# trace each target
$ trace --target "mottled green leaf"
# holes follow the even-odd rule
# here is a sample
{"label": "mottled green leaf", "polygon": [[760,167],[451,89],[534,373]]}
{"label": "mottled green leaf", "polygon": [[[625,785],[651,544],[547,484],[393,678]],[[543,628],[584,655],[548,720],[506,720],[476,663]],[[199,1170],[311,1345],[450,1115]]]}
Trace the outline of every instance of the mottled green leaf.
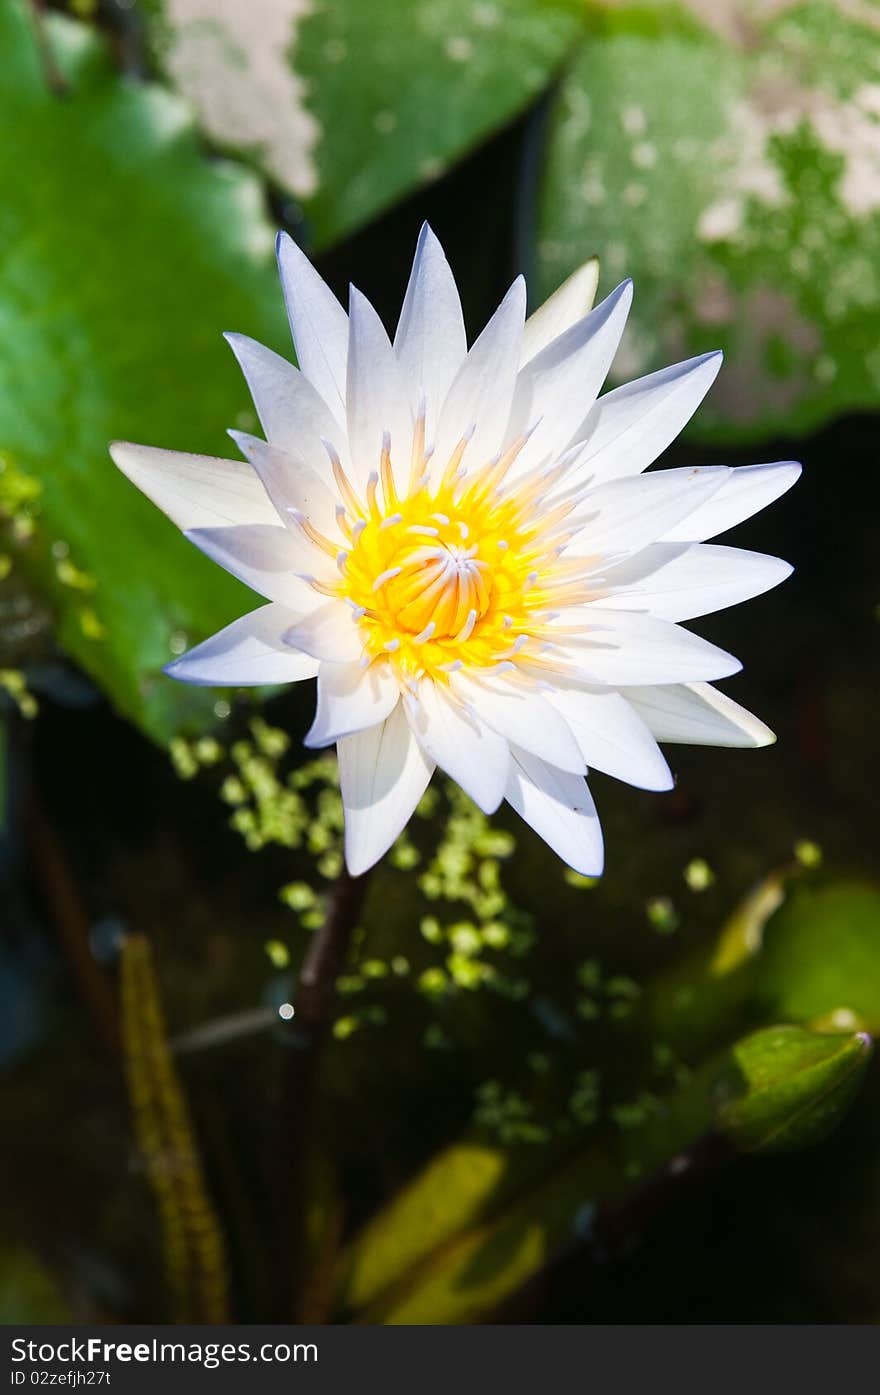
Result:
{"label": "mottled green leaf", "polygon": [[177,685],[159,674],[175,645],[197,640],[250,606],[254,598],[201,557],[112,465],[107,442],[117,437],[216,454],[232,453],[223,428],[255,421],[221,331],[234,328],[283,344],[282,311],[271,262],[271,235],[256,182],[232,168],[204,161],[182,103],[157,89],[117,77],[104,46],[86,28],[58,18],[46,25],[49,46],[68,89],[60,96],[50,87],[22,0],[0,6],[0,128],[16,136],[0,142],[0,503],[4,480],[25,480],[34,488],[13,490],[13,508],[33,513],[37,529],[17,549],[16,562],[54,603],[61,641],[125,714],[162,739],[190,721],[204,721],[217,695]]}
{"label": "mottled green leaf", "polygon": [[599,253],[607,287],[629,274],[637,283],[633,315],[615,372],[627,378],[714,346],[726,349],[727,363],[694,428],[715,439],[747,439],[809,429],[844,409],[877,406],[880,390],[880,15],[870,7],[839,6],[828,0],[759,8],[736,0],[725,6],[690,4],[713,31],[671,7],[614,9],[597,24],[561,87],[552,117],[538,219],[537,246],[544,292],[552,289],[587,253]]}
{"label": "mottled green leaf", "polygon": [[736,1044],[716,1087],[718,1129],[743,1152],[788,1152],[826,1136],[846,1111],[857,1092],[871,1053],[871,1038],[865,1033],[837,1035],[822,1034],[790,1024],[757,1031]]}
{"label": "mottled green leaf", "polygon": [[380,5],[358,0],[253,0],[151,0],[157,52],[166,74],[193,103],[205,132],[221,145],[248,157],[303,204],[317,243],[324,245],[353,230],[404,194],[430,180],[518,112],[546,86],[580,31],[579,0],[384,0]]}

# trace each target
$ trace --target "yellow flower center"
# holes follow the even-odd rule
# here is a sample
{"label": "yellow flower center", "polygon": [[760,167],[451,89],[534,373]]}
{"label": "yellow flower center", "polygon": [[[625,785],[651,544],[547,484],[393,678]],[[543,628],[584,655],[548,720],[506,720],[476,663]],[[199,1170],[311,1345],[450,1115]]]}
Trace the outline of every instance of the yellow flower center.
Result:
{"label": "yellow flower center", "polygon": [[[553,604],[571,598],[573,564],[560,561],[560,525],[570,505],[542,512],[535,507],[546,485],[546,474],[505,486],[505,477],[522,446],[521,438],[501,458],[465,475],[459,467],[465,441],[433,482],[417,434],[409,485],[404,498],[395,487],[387,448],[383,451],[380,471],[371,475],[364,500],[359,498],[336,460],[334,470],[345,507],[339,521],[349,543],[337,556],[340,582],[320,588],[347,601],[356,610],[368,658],[390,660],[403,682],[426,674],[441,680],[460,667],[485,670],[507,662],[530,645],[537,654]],[[320,539],[326,550],[337,552],[326,539]],[[314,529],[304,524],[313,540],[319,541]]]}

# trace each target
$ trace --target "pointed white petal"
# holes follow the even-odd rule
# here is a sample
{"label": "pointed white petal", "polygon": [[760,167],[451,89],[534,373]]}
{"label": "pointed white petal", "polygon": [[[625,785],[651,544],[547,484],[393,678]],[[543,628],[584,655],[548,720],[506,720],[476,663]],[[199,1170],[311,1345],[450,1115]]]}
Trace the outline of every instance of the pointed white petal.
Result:
{"label": "pointed white petal", "polygon": [[709,500],[689,516],[680,521],[663,534],[664,541],[701,541],[714,537],[753,515],[773,502],[793,485],[801,473],[801,465],[796,462],[779,462],[770,464],[737,467],[715,497]]}
{"label": "pointed white petal", "polygon": [[563,718],[534,687],[515,687],[497,676],[481,680],[459,673],[452,676],[452,685],[456,695],[470,706],[480,720],[509,741],[562,769],[582,774],[585,770],[585,763],[573,735]]}
{"label": "pointed white petal", "polygon": [[339,538],[340,550],[344,545],[339,533],[336,512],[338,497],[325,482],[325,478],[294,453],[288,453],[258,438],[242,432],[230,431],[231,436],[255,469],[281,520],[287,527],[296,527],[289,510],[297,510],[331,539]]}
{"label": "pointed white petal", "polygon": [[506,741],[456,703],[432,680],[427,679],[420,684],[417,711],[409,713],[410,724],[427,756],[456,781],[485,813],[490,814],[496,810],[504,796],[509,770],[509,749]]}
{"label": "pointed white petal", "polygon": [[547,698],[565,719],[576,739],[588,767],[596,769],[639,788],[653,790],[666,790],[672,788],[674,781],[666,761],[649,729],[625,699],[613,690],[560,687]]}
{"label": "pointed white petal", "polygon": [[257,592],[298,612],[313,607],[317,593],[300,577],[304,574],[314,574],[316,562],[329,561],[302,536],[298,537],[281,526],[242,525],[220,528],[199,528],[186,530],[185,535],[208,557]]}
{"label": "pointed white petal", "polygon": [[318,675],[318,699],[315,719],[304,741],[306,747],[315,748],[330,745],[343,737],[383,722],[397,704],[400,694],[398,685],[386,663],[378,662],[365,669],[357,662],[334,663],[322,661]]}
{"label": "pointed white petal", "polygon": [[345,466],[347,462],[347,439],[326,403],[305,375],[296,367],[258,342],[243,335],[227,333],[226,337],[244,374],[267,441],[275,446],[292,452],[326,475],[328,471],[328,455],[322,443],[324,439],[332,442]]}
{"label": "pointed white petal", "polygon": [[411,405],[415,415],[423,399],[426,413],[426,438],[434,441],[440,411],[452,382],[466,356],[467,348],[465,329],[459,295],[453,275],[439,242],[426,222],[422,227],[394,341],[394,348],[408,383]]}
{"label": "pointed white petal", "polygon": [[248,523],[277,524],[274,508],[258,478],[246,463],[114,441],[109,448],[111,456],[118,468],[181,529]]}
{"label": "pointed white petal", "polygon": [[522,351],[521,366],[527,363],[590,311],[593,305],[599,278],[599,258],[591,257],[572,273],[525,322]]}
{"label": "pointed white petal", "polygon": [[518,374],[508,432],[508,442],[529,431],[529,438],[516,461],[514,471],[517,475],[540,464],[548,455],[558,456],[563,452],[600,390],[618,347],[632,300],[632,281],[625,281],[589,314],[569,329],[531,360]]}
{"label": "pointed white petal", "polygon": [[549,766],[525,751],[512,750],[512,766],[505,796],[513,808],[568,865],[583,875],[599,876],[603,869],[603,845],[601,829],[595,806],[584,778]]}
{"label": "pointed white petal", "polygon": [[562,640],[561,650],[582,665],[583,673],[597,683],[615,686],[661,684],[719,679],[739,671],[742,665],[736,658],[698,636],[666,621],[630,612],[609,610],[591,605],[577,610],[578,620],[590,620],[599,628],[582,641]]}
{"label": "pointed white petal", "polygon": [[520,276],[513,284],[499,307],[471,348],[452,384],[441,413],[435,445],[434,464],[442,468],[466,433],[474,429],[464,455],[465,463],[480,466],[500,450],[507,428],[521,351],[526,295],[524,279]]}
{"label": "pointed white petal", "polygon": [[347,385],[347,412],[349,443],[355,481],[363,488],[370,473],[379,469],[384,432],[390,433],[392,466],[398,489],[404,490],[409,476],[413,433],[413,418],[403,373],[381,321],[372,306],[361,293],[352,286],[350,296],[350,326]]}
{"label": "pointed white petal", "polygon": [[657,618],[678,622],[709,614],[749,599],[773,588],[792,573],[791,564],[772,556],[723,546],[700,544],[689,545],[660,543],[651,545],[622,564],[608,569],[603,575],[603,585],[610,593],[600,601],[603,608],[644,611]]}
{"label": "pointed white petal", "polygon": [[363,652],[363,634],[352,609],[342,601],[331,599],[318,605],[314,610],[286,632],[284,638],[291,646],[324,661],[332,663],[342,663],[359,659]]}
{"label": "pointed white petal", "polygon": [[661,538],[668,538],[677,524],[698,509],[720,490],[732,473],[728,467],[686,467],[659,471],[653,474],[615,480],[591,490],[572,519],[581,527],[566,549],[567,555],[602,558],[629,556]]}
{"label": "pointed white petal", "polygon": [[636,687],[623,689],[625,696],[649,727],[657,740],[682,744],[712,745],[722,747],[756,748],[772,744],[776,739],[774,733],[756,717],[723,693],[705,683],[653,687]]}
{"label": "pointed white petal", "polygon": [[288,647],[283,640],[283,634],[297,618],[294,612],[275,604],[269,604],[240,618],[216,634],[167,665],[164,670],[167,675],[190,684],[209,686],[246,686],[295,682],[316,676],[319,666],[317,661]]}
{"label": "pointed white petal", "polygon": [[597,400],[578,435],[584,440],[583,449],[572,465],[571,478],[593,479],[597,482],[638,474],[659,457],[689,421],[717,376],[723,357],[719,350],[663,369],[617,388]]}
{"label": "pointed white petal", "polygon": [[327,404],[340,426],[345,424],[346,363],[348,346],[348,320],[344,309],[297,245],[287,234],[280,233],[276,243],[278,264],[287,311],[300,368]]}
{"label": "pointed white petal", "polygon": [[398,705],[384,723],[341,740],[338,744],[340,784],[345,816],[345,858],[351,875],[360,875],[376,863],[396,839],[408,821],[426,788],[434,768],[411,733],[405,718],[402,703]]}

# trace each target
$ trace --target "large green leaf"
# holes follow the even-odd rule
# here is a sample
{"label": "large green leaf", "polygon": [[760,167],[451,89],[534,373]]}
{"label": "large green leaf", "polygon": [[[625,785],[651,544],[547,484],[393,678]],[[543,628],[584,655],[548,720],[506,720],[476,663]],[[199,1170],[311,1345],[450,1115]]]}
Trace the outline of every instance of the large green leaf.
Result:
{"label": "large green leaf", "polygon": [[858,880],[806,881],[793,868],[769,876],[754,889],[725,924],[717,940],[701,946],[655,978],[646,989],[640,1009],[645,1027],[693,1060],[743,1021],[800,1023],[842,1031],[864,1030],[880,1035],[880,887]]}
{"label": "large green leaf", "polygon": [[239,171],[204,161],[180,100],[116,76],[103,45],[84,27],[58,18],[47,25],[48,43],[68,88],[62,97],[51,91],[23,2],[10,0],[0,7],[0,126],[8,134],[0,144],[0,449],[4,479],[34,477],[37,532],[22,548],[19,563],[54,602],[62,642],[126,714],[163,739],[191,720],[204,720],[216,696],[174,684],[159,674],[175,643],[196,640],[247,608],[254,598],[201,557],[112,465],[106,443],[114,437],[228,455],[224,427],[252,421],[243,386],[220,332],[234,328],[283,343],[281,300],[271,265],[271,235],[256,182]]}
{"label": "large green leaf", "polygon": [[672,7],[614,9],[599,22],[561,86],[553,113],[538,215],[537,245],[544,292],[551,289],[588,253],[599,253],[607,284],[632,274],[637,291],[630,327],[616,371],[627,378],[716,345],[727,350],[726,367],[695,424],[700,433],[719,439],[747,439],[807,429],[846,409],[876,406],[880,397],[880,45],[880,25],[869,7],[841,6],[827,0],[759,8],[737,0],[726,6],[691,5],[719,30],[712,33]]}
{"label": "large green leaf", "polygon": [[815,886],[806,884],[796,888],[770,925],[760,963],[760,972],[754,992],[754,1010],[764,1019],[820,1023],[846,1031],[861,1028],[880,1035],[880,890],[876,885],[856,880]]}
{"label": "large green leaf", "polygon": [[579,0],[386,0],[372,4],[364,0],[253,0],[247,5],[228,0],[151,0],[157,51],[164,70],[195,107],[204,130],[219,144],[254,159],[258,167],[303,203],[317,243],[326,244],[353,230],[400,196],[430,180],[519,111],[545,87],[580,31]]}

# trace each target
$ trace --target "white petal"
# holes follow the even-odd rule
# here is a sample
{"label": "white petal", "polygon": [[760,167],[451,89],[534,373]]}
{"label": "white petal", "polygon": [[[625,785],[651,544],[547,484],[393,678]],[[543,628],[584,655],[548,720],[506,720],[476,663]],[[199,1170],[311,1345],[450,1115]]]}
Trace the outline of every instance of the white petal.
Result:
{"label": "white petal", "polygon": [[572,477],[592,478],[599,482],[640,473],[657,458],[678,435],[699,406],[718,373],[723,357],[719,350],[663,369],[617,388],[598,399],[578,435],[586,443],[572,467]]}
{"label": "white petal", "polygon": [[392,466],[398,488],[403,492],[409,477],[413,432],[413,418],[403,373],[381,321],[372,306],[361,293],[352,286],[350,296],[350,327],[347,387],[347,415],[349,440],[354,478],[363,488],[371,471],[378,471],[385,431],[390,433]]}
{"label": "white petal", "polygon": [[165,667],[165,673],[176,679],[193,684],[211,686],[244,686],[295,682],[314,677],[318,671],[318,661],[294,651],[283,642],[283,634],[297,618],[294,612],[275,604],[269,604],[240,618]]}
{"label": "white petal", "polygon": [[466,356],[467,344],[460,299],[454,278],[441,246],[426,222],[422,227],[394,341],[394,348],[408,383],[413,413],[418,412],[421,401],[425,404],[427,440],[434,440],[440,411],[452,382]]}
{"label": "white petal", "polygon": [[625,699],[613,690],[593,690],[558,687],[547,699],[563,716],[573,733],[588,767],[596,769],[639,788],[654,790],[670,790],[674,782],[666,761],[649,729]]}
{"label": "white petal", "polygon": [[376,863],[396,839],[408,821],[429,782],[434,767],[424,754],[407,725],[402,704],[398,705],[383,724],[342,739],[338,744],[340,784],[345,816],[345,853],[347,866],[351,875],[360,875]]}
{"label": "white petal", "polygon": [[668,538],[675,525],[697,510],[718,492],[732,473],[728,467],[686,467],[659,471],[653,474],[615,480],[591,490],[574,518],[581,528],[566,549],[573,556],[605,557],[628,556],[660,538]]}
{"label": "white petal", "polygon": [[593,305],[599,278],[599,258],[591,257],[572,273],[525,322],[521,362],[522,367],[590,311]]}
{"label": "white petal", "polygon": [[674,743],[756,748],[771,744],[776,740],[773,732],[756,717],[723,693],[704,683],[681,685],[625,688],[623,693],[659,740]]}
{"label": "white petal", "polygon": [[481,680],[459,673],[452,676],[453,689],[461,700],[469,704],[480,720],[509,741],[562,769],[583,774],[586,766],[574,736],[561,716],[535,688],[514,686],[497,677]]}
{"label": "white petal", "polygon": [[258,477],[246,463],[114,441],[109,448],[112,458],[119,469],[181,529],[248,523],[277,524],[275,511]]}
{"label": "white petal", "polygon": [[400,694],[398,685],[387,664],[378,662],[365,669],[357,662],[334,663],[322,661],[318,675],[318,699],[315,719],[304,741],[305,746],[313,748],[329,745],[343,737],[383,722],[397,704]]}
{"label": "white petal", "polygon": [[257,592],[298,612],[315,605],[316,595],[312,588],[301,579],[303,574],[314,574],[316,560],[329,561],[301,536],[296,536],[281,526],[242,525],[220,528],[199,528],[186,530],[185,536],[212,560]]}
{"label": "white petal", "polygon": [[511,806],[568,865],[583,875],[599,876],[603,869],[603,842],[598,816],[585,779],[547,765],[525,751],[514,750],[506,797]]}
{"label": "white petal", "polygon": [[428,678],[419,687],[417,711],[409,713],[410,723],[422,747],[431,760],[451,776],[485,813],[490,814],[496,810],[504,796],[510,766],[509,749],[505,740],[449,698],[443,690]]}
{"label": "white petal", "polygon": [[323,473],[328,475],[328,455],[322,443],[324,439],[333,442],[343,464],[347,465],[347,440],[324,400],[300,370],[258,342],[243,335],[227,333],[226,337],[244,374],[267,440],[279,448],[290,451]]}
{"label": "white petal", "polygon": [[711,680],[727,676],[740,670],[741,664],[736,658],[698,636],[666,621],[624,611],[605,610],[591,605],[577,610],[578,620],[588,619],[600,627],[584,641],[563,640],[561,646],[564,652],[578,661],[585,676],[598,683],[615,686],[659,684]]}
{"label": "white petal", "polygon": [[790,564],[773,556],[722,546],[699,544],[688,546],[661,543],[651,545],[622,564],[608,569],[603,575],[603,585],[611,592],[601,600],[602,607],[644,611],[657,618],[678,622],[709,614],[759,595],[783,581],[793,570]]}
{"label": "white petal", "polygon": [[714,537],[753,515],[773,502],[793,485],[801,473],[801,465],[796,462],[779,462],[770,464],[737,467],[715,497],[707,501],[688,517],[680,521],[663,534],[664,541],[700,541]]}
{"label": "white petal", "polygon": [[329,600],[320,604],[309,614],[285,633],[285,642],[300,650],[319,659],[333,663],[342,663],[360,658],[363,652],[363,635],[353,610],[342,601]]}
{"label": "white petal", "polygon": [[535,357],[518,374],[508,432],[508,443],[525,432],[531,433],[515,464],[516,475],[537,465],[551,453],[558,456],[564,450],[598,394],[619,345],[632,299],[632,281],[626,281],[589,314],[570,328]]}
{"label": "white petal", "polygon": [[[257,472],[282,521],[288,526],[294,526],[290,510],[298,510],[321,531],[333,539],[338,538],[338,525],[336,515],[338,496],[331,491],[324,478],[295,453],[288,453],[258,438],[242,432],[231,430],[230,434]],[[339,536],[339,548],[345,545]]]}
{"label": "white petal", "polygon": [[348,318],[342,306],[299,248],[287,234],[279,233],[276,243],[277,257],[287,311],[300,368],[327,404],[340,426],[345,424],[346,365],[348,345]]}
{"label": "white petal", "polygon": [[471,348],[452,384],[442,410],[435,444],[434,465],[442,468],[466,433],[474,429],[464,456],[465,462],[479,467],[499,451],[506,433],[521,352],[526,296],[524,279],[520,276],[513,284],[499,307]]}

